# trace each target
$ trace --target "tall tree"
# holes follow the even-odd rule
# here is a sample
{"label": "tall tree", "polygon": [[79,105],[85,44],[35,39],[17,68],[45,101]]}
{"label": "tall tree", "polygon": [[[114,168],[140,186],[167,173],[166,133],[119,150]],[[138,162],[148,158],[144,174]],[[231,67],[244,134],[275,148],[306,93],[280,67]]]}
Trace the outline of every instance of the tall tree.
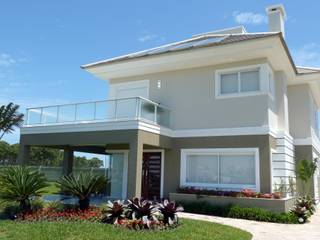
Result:
{"label": "tall tree", "polygon": [[48,148],[38,147],[33,147],[31,148],[30,161],[30,165],[41,166],[39,165],[46,166],[60,166],[62,165],[63,157],[63,152],[57,149]]}
{"label": "tall tree", "polygon": [[0,163],[2,164],[6,164],[8,162],[10,151],[10,146],[7,142],[3,141],[0,141]]}
{"label": "tall tree", "polygon": [[0,106],[0,138],[1,140],[4,135],[5,134],[13,132],[15,127],[20,127],[22,124],[24,115],[18,112],[19,107],[20,106],[12,103],[7,104],[9,105],[4,105]]}

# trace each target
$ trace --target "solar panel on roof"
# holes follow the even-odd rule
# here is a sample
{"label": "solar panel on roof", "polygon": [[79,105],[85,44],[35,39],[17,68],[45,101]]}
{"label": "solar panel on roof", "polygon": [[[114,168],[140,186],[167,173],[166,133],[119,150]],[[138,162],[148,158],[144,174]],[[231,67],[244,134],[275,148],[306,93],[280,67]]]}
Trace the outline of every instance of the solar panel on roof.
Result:
{"label": "solar panel on roof", "polygon": [[190,41],[192,42],[188,42],[182,43],[172,46],[170,50],[172,51],[177,50],[184,49],[194,46],[195,41]]}
{"label": "solar panel on roof", "polygon": [[202,46],[213,43],[219,42],[225,38],[226,37],[209,37],[211,38],[202,39],[174,44],[169,45],[149,50],[143,51],[144,52],[130,54],[128,57],[130,58],[142,56],[149,55],[171,51],[181,50],[189,48],[198,46]]}
{"label": "solar panel on roof", "polygon": [[201,46],[213,43],[216,43],[221,41],[226,37],[210,37],[212,38],[208,38],[203,40],[197,41],[197,43],[193,46]]}

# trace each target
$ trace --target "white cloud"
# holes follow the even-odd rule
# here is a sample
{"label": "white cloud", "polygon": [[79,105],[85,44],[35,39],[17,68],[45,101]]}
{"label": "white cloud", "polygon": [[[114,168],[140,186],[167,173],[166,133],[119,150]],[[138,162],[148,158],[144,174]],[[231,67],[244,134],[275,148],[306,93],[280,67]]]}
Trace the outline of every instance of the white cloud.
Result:
{"label": "white cloud", "polygon": [[267,16],[259,13],[248,12],[244,12],[234,11],[233,14],[234,21],[239,24],[250,24],[255,25],[266,24],[267,22]]}
{"label": "white cloud", "polygon": [[155,34],[148,34],[146,35],[140,36],[138,39],[139,42],[145,42],[153,40],[158,38],[159,36]]}
{"label": "white cloud", "polygon": [[12,56],[6,53],[0,53],[0,67],[9,67],[17,62],[16,61],[16,60],[11,57]]}
{"label": "white cloud", "polygon": [[320,45],[315,43],[311,43],[305,45],[300,48],[299,48],[292,50],[292,54],[295,61],[296,65],[301,66],[320,67]]}

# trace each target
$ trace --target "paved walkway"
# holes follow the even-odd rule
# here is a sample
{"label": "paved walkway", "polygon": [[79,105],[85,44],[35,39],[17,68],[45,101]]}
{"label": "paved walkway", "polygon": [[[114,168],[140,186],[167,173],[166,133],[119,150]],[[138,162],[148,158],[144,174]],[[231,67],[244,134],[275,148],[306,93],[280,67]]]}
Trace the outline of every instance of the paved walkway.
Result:
{"label": "paved walkway", "polygon": [[319,208],[315,215],[312,216],[310,222],[305,224],[279,224],[273,223],[259,222],[247,220],[227,218],[218,217],[195,214],[183,213],[179,213],[179,217],[206,221],[218,223],[235,227],[249,232],[253,235],[253,240],[316,240],[320,240],[320,210]]}

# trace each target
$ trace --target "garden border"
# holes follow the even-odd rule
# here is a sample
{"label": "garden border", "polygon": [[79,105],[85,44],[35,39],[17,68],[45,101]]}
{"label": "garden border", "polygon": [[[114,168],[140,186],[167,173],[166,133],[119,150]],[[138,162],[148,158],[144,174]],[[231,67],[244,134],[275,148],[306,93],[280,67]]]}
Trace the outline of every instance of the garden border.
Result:
{"label": "garden border", "polygon": [[169,193],[169,198],[171,201],[182,202],[206,202],[215,206],[222,206],[220,207],[231,205],[236,205],[241,207],[260,208],[268,210],[274,212],[278,213],[289,212],[294,205],[295,200],[293,197],[291,198],[275,199],[259,198],[237,197],[221,196],[199,195],[195,194],[175,193]]}

